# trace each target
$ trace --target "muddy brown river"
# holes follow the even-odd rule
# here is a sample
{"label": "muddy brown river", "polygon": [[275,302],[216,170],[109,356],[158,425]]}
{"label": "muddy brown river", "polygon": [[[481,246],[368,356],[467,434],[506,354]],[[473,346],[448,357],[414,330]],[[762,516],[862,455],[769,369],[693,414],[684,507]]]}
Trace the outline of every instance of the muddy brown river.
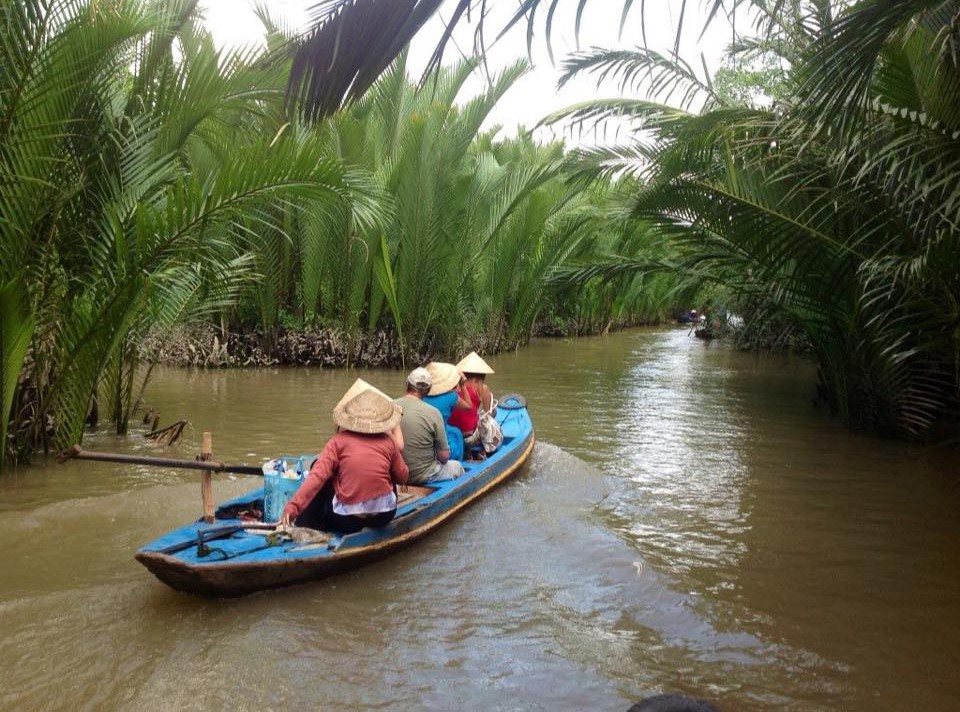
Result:
{"label": "muddy brown river", "polygon": [[[0,477],[0,710],[625,710],[635,699],[666,690],[709,699],[722,710],[954,710],[960,708],[960,487],[954,452],[880,441],[852,434],[811,405],[814,369],[799,359],[754,356],[696,342],[683,329],[666,327],[573,341],[545,341],[492,359],[494,391],[519,391],[529,399],[539,441],[529,469],[414,547],[374,566],[322,582],[230,600],[203,600],[169,590],[132,559],[138,546],[200,514],[198,475],[189,472],[92,463],[38,465]],[[183,443],[163,454],[193,457],[203,429],[212,431],[217,458],[253,463],[277,453],[316,451],[331,430],[330,409],[357,374],[396,394],[404,379],[397,372],[300,369],[206,372],[170,369],[158,371],[146,395],[166,423],[183,417],[193,424]],[[86,448],[158,453],[137,434],[123,440],[96,431],[86,436]],[[254,478],[218,478],[213,486],[219,500],[257,485]]]}

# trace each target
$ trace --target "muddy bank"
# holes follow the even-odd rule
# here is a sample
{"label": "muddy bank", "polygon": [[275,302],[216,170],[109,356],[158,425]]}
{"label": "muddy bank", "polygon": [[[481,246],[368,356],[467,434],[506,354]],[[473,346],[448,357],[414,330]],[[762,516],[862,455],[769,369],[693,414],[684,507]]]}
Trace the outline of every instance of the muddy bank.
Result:
{"label": "muddy bank", "polygon": [[227,367],[255,367],[285,365],[310,365],[334,367],[351,365],[375,367],[391,367],[399,365],[402,361],[400,350],[392,337],[384,331],[354,338],[334,328],[298,331],[284,330],[271,335],[254,332],[243,333],[225,332],[210,325],[199,325],[170,332],[149,334],[139,345],[139,357],[145,361],[165,365],[220,368]]}
{"label": "muddy bank", "polygon": [[[179,328],[171,332],[150,334],[137,345],[141,361],[163,365],[209,368],[295,366],[398,368],[411,363],[422,363],[438,358],[451,357],[450,350],[438,342],[430,344],[421,352],[403,351],[394,334],[384,331],[352,336],[334,327],[298,330],[284,329],[270,335],[255,331],[236,333],[205,324]],[[595,330],[584,330],[582,326],[552,322],[537,325],[533,337],[568,338],[613,332],[636,326],[652,325],[647,323],[610,322]],[[453,353],[465,353],[473,350],[488,354],[514,350],[526,344],[492,340],[484,335],[470,340],[465,340],[452,349]]]}

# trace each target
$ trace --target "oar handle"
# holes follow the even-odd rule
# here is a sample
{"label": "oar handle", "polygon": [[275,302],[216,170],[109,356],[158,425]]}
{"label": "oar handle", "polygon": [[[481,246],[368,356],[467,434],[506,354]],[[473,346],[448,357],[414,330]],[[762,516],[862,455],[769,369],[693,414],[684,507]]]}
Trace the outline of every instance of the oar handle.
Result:
{"label": "oar handle", "polygon": [[74,445],[56,456],[59,464],[71,459],[75,459],[145,465],[161,467],[176,468],[250,475],[263,475],[262,468],[257,466],[228,464],[214,461],[189,460],[89,451],[85,451],[78,445]]}

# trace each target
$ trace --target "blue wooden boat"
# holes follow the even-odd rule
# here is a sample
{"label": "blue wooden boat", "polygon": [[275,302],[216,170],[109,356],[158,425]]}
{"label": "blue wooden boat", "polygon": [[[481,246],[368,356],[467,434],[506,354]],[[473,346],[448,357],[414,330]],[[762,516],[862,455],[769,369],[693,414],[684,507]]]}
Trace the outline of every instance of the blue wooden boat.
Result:
{"label": "blue wooden boat", "polygon": [[421,487],[410,486],[401,496],[396,517],[387,527],[345,535],[331,531],[329,541],[305,544],[278,540],[274,533],[258,525],[236,519],[236,512],[263,500],[264,490],[260,488],[222,504],[217,511],[217,521],[210,524],[200,521],[167,533],[139,550],[135,557],[162,581],[177,590],[208,596],[238,596],[264,589],[293,585],[322,578],[361,566],[386,556],[428,534],[454,515],[515,474],[529,458],[534,446],[534,429],[523,398],[512,394],[501,399],[497,414],[504,436],[503,445],[484,461],[465,463],[466,473],[458,479]]}

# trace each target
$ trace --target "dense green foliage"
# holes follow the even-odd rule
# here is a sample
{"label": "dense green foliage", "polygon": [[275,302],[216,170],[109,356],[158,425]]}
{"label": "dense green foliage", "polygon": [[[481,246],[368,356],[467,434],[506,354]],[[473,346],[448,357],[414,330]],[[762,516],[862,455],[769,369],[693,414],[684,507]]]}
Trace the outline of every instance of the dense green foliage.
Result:
{"label": "dense green foliage", "polygon": [[[601,121],[611,118],[635,122],[636,136],[623,145],[586,152],[579,162],[581,175],[634,174],[644,185],[633,198],[630,213],[669,243],[665,254],[595,260],[579,272],[586,277],[670,271],[727,293],[756,334],[762,322],[796,330],[811,346],[821,370],[820,394],[852,425],[884,434],[924,438],[936,424],[955,420],[960,392],[960,237],[960,39],[960,2],[952,0],[708,0],[707,25],[726,15],[749,13],[756,19],[757,37],[735,37],[729,64],[712,78],[679,59],[680,35],[692,4],[681,0],[677,34],[672,53],[596,49],[572,56],[565,64],[568,77],[584,71],[648,93],[645,100],[615,98],[572,107],[551,120]],[[412,36],[419,27],[409,18],[430,6],[429,0],[408,3],[406,14],[385,0],[332,0],[299,57],[306,64],[324,36],[351,34],[355,17],[378,16],[383,34]],[[559,0],[522,0],[508,25],[526,21],[530,40],[541,21],[548,37]],[[333,110],[346,93],[319,94],[315,86],[293,83],[317,114]],[[348,76],[365,77],[373,65],[347,57],[332,69],[341,85]],[[633,9],[641,15],[637,39],[647,43],[645,4],[623,0],[621,31]],[[578,28],[584,13],[610,11],[580,0],[570,0]],[[463,21],[473,1],[457,0],[449,25]]]}
{"label": "dense green foliage", "polygon": [[[808,343],[821,369],[820,395],[851,424],[882,433],[920,437],[956,415],[960,383],[960,142],[960,57],[957,26],[960,1],[713,0],[716,13],[749,4],[762,20],[757,38],[737,38],[726,66],[711,78],[669,53],[594,49],[567,59],[564,80],[583,72],[647,94],[645,98],[598,100],[558,113],[547,121],[626,119],[637,132],[623,144],[565,155],[562,145],[538,145],[528,137],[504,140],[483,129],[485,119],[526,67],[509,67],[471,101],[457,99],[475,63],[438,67],[419,90],[408,78],[402,47],[437,3],[353,2],[348,13],[327,15],[293,60],[281,31],[264,15],[270,49],[226,54],[215,49],[190,0],[22,0],[0,3],[0,461],[76,441],[87,419],[107,417],[123,433],[148,372],[136,349],[144,335],[203,320],[224,334],[255,331],[269,341],[289,329],[334,331],[353,343],[377,337],[400,362],[477,347],[487,351],[520,345],[537,329],[584,333],[662,316],[671,305],[711,296],[746,317],[752,335],[771,325]],[[388,13],[398,33],[369,53],[309,54],[355,12]],[[542,2],[527,0],[512,21],[532,20]],[[306,97],[302,108],[286,92],[291,85]],[[316,58],[332,61],[319,75]]]}
{"label": "dense green foliage", "polygon": [[[549,120],[598,120],[625,116],[637,126],[636,140],[616,151],[596,150],[582,157],[598,176],[615,169],[634,173],[645,185],[632,199],[631,213],[667,238],[674,249],[674,269],[725,288],[753,328],[766,322],[798,331],[811,346],[820,369],[820,395],[853,426],[889,435],[925,436],[935,424],[955,416],[960,385],[960,232],[960,68],[955,40],[960,2],[886,3],[795,2],[791,12],[770,15],[762,39],[741,41],[733,50],[736,64],[760,69],[740,72],[746,91],[731,91],[695,74],[681,62],[642,50],[631,53],[598,50],[571,58],[569,73],[589,71],[647,85],[654,100],[614,100],[573,107]],[[677,108],[655,102],[663,93],[682,98]],[[612,268],[601,264],[582,272],[593,277]],[[659,266],[640,263],[632,267],[643,273]]]}
{"label": "dense green foliage", "polygon": [[230,302],[254,265],[242,239],[244,222],[272,205],[300,199],[323,205],[351,199],[359,220],[374,224],[382,215],[372,191],[324,152],[321,142],[307,134],[292,134],[275,143],[257,127],[265,103],[282,100],[283,71],[254,71],[244,55],[221,56],[195,26],[193,2],[62,2],[7,2],[0,5],[0,212],[0,294],[3,413],[0,456],[24,454],[39,446],[64,445],[78,437],[94,396],[123,429],[137,380],[133,346],[138,334]]}
{"label": "dense green foliage", "polygon": [[[440,70],[426,89],[419,91],[409,82],[402,56],[364,98],[313,128],[339,160],[366,173],[388,197],[386,222],[368,228],[356,225],[347,202],[337,216],[318,216],[300,208],[292,209],[287,219],[300,225],[288,238],[260,233],[262,243],[256,251],[259,273],[270,276],[255,288],[262,329],[268,332],[281,323],[296,328],[335,327],[354,339],[384,330],[400,353],[415,361],[434,354],[452,354],[470,347],[488,351],[514,347],[526,341],[546,309],[552,319],[581,321],[580,307],[594,308],[597,318],[633,320],[658,314],[663,305],[642,303],[637,297],[607,304],[604,295],[582,301],[550,284],[551,271],[571,255],[592,254],[613,237],[605,209],[608,182],[587,190],[566,181],[562,145],[539,146],[528,138],[497,141],[494,132],[481,133],[481,126],[494,106],[526,68],[522,63],[503,71],[483,93],[460,106],[454,102],[476,65],[468,62]],[[233,313],[234,328],[244,328],[242,312]]]}
{"label": "dense green foliage", "polygon": [[271,50],[224,53],[215,49],[190,0],[21,0],[0,3],[0,319],[0,465],[80,440],[85,420],[107,418],[123,433],[150,370],[139,361],[137,346],[146,334],[205,319],[225,330],[255,330],[269,337],[283,327],[332,328],[354,340],[379,333],[401,358],[458,350],[469,344],[494,349],[523,343],[542,314],[553,320],[577,320],[588,306],[590,325],[637,317],[640,310],[663,309],[647,298],[611,300],[607,288],[582,291],[593,299],[573,299],[579,288],[551,287],[548,274],[569,255],[582,255],[616,238],[620,229],[604,218],[607,182],[583,192],[565,182],[562,146],[538,146],[527,139],[500,141],[480,130],[483,120],[524,68],[519,64],[502,74],[482,95],[459,106],[454,102],[473,64],[444,69],[419,93],[407,79],[402,57],[358,103],[318,124],[306,125],[292,117],[284,92],[291,67],[281,34],[266,15]]}

